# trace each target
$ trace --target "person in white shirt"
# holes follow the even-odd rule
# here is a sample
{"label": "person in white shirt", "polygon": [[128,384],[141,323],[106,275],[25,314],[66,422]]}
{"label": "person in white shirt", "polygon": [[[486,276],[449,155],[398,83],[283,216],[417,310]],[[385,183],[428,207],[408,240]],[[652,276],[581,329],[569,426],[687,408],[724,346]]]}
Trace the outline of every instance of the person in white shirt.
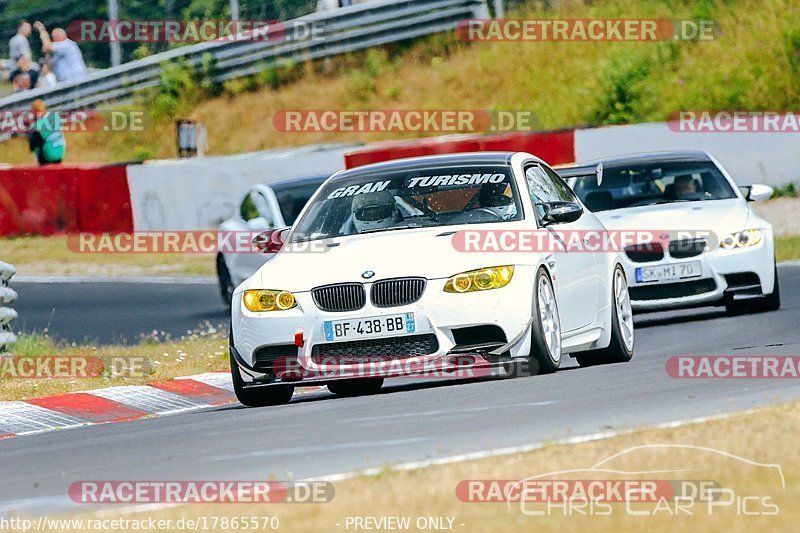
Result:
{"label": "person in white shirt", "polygon": [[86,76],[87,71],[82,54],[78,46],[75,42],[68,38],[66,32],[61,28],[55,28],[52,32],[52,39],[48,35],[45,27],[41,22],[38,21],[33,24],[38,31],[43,44],[42,48],[44,52],[52,54],[52,68],[58,82],[62,82],[80,80]]}
{"label": "person in white shirt", "polygon": [[24,20],[19,23],[17,32],[9,41],[9,63],[11,68],[15,68],[18,63],[20,57],[25,57],[29,64],[33,64],[30,44],[28,39],[31,33],[31,24]]}
{"label": "person in white shirt", "polygon": [[40,67],[40,73],[37,84],[36,83],[36,88],[52,88],[57,84],[57,80],[55,75],[52,71],[51,67],[49,63],[43,60]]}

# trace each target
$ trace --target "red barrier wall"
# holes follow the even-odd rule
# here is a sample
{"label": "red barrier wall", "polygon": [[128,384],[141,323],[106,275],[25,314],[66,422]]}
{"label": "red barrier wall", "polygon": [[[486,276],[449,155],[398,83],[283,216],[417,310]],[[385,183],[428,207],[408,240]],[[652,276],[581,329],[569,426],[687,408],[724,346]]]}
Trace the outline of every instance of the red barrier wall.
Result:
{"label": "red barrier wall", "polygon": [[525,132],[489,136],[467,135],[455,135],[408,141],[381,143],[369,148],[352,152],[345,155],[345,167],[352,168],[373,163],[395,159],[429,155],[478,151],[523,151],[532,153],[552,165],[567,163],[575,161],[574,142],[574,130],[529,133]]}
{"label": "red barrier wall", "polygon": [[85,231],[133,231],[133,225],[126,169],[125,165],[53,165],[42,167],[16,167],[0,168],[0,235],[12,235],[29,234],[50,235],[55,233]]}

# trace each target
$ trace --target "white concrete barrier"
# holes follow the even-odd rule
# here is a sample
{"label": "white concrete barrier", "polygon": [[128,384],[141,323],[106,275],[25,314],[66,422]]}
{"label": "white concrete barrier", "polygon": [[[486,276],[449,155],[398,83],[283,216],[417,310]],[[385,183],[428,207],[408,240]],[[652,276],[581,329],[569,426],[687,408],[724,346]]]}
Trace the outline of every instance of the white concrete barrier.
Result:
{"label": "white concrete barrier", "polygon": [[344,167],[344,154],[360,145],[316,145],[235,155],[148,162],[140,165],[130,165],[127,170],[133,216],[134,231],[181,230],[194,230],[214,228],[236,210],[248,190],[257,183],[267,183],[287,178],[329,175]]}
{"label": "white concrete barrier", "polygon": [[669,150],[703,150],[710,153],[721,162],[739,184],[744,185],[759,183],[778,185],[800,181],[800,133],[789,132],[777,133],[744,132],[730,133],[725,132],[705,133],[673,131],[666,123],[647,123],[643,124],[582,129],[575,130],[575,158],[580,162],[597,158],[641,152]]}

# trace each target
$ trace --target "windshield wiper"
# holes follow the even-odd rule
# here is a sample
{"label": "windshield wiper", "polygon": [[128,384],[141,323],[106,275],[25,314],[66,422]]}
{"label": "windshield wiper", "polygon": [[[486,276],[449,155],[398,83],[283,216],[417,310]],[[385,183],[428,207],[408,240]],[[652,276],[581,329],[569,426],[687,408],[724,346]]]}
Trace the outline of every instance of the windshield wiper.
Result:
{"label": "windshield wiper", "polygon": [[376,233],[374,232],[389,231],[407,229],[419,228],[424,227],[420,224],[414,223],[410,223],[405,225],[399,226],[395,226],[387,228],[380,228],[368,229],[359,232],[359,234]]}

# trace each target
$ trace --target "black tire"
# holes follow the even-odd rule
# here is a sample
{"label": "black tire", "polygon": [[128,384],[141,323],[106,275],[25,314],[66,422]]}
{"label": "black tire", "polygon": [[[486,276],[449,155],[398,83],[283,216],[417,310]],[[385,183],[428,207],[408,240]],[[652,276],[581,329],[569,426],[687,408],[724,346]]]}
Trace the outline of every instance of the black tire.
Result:
{"label": "black tire", "polygon": [[[537,272],[534,285],[532,307],[533,320],[531,325],[530,340],[531,346],[526,368],[522,365],[517,365],[512,372],[516,376],[531,376],[539,374],[549,374],[557,371],[560,366],[563,355],[559,350],[559,355],[556,359],[550,352],[545,339],[545,334],[539,310],[539,280],[544,279],[549,286],[554,299],[556,317],[558,317],[558,309],[554,290],[551,279],[547,271],[542,266]],[[560,336],[560,319],[559,317],[558,335]]]}
{"label": "black tire", "polygon": [[[614,282],[612,280],[612,322],[611,339],[608,347],[600,349],[583,352],[576,354],[575,359],[581,367],[586,367],[609,364],[622,363],[630,361],[634,355],[635,339],[629,351],[624,341],[622,336],[617,308]],[[625,276],[623,269],[618,264],[614,271],[614,278],[620,271]]]}
{"label": "black tire", "polygon": [[260,407],[287,404],[291,399],[294,392],[294,387],[284,385],[246,389],[237,364],[231,352],[230,357],[232,380],[235,394],[239,402],[248,407]]}
{"label": "black tire", "polygon": [[221,297],[227,309],[231,310],[232,296],[235,289],[226,264],[222,254],[218,254],[216,262],[218,282]]}
{"label": "black tire", "polygon": [[384,378],[357,378],[355,379],[347,379],[339,380],[328,383],[327,387],[330,392],[338,396],[347,397],[362,396],[377,393],[383,385]]}
{"label": "black tire", "polygon": [[756,312],[766,312],[779,310],[781,306],[781,299],[779,281],[778,276],[777,265],[774,266],[774,288],[772,293],[759,298],[742,300],[738,302],[732,301],[726,304],[726,311],[731,314],[739,314],[747,311]]}

